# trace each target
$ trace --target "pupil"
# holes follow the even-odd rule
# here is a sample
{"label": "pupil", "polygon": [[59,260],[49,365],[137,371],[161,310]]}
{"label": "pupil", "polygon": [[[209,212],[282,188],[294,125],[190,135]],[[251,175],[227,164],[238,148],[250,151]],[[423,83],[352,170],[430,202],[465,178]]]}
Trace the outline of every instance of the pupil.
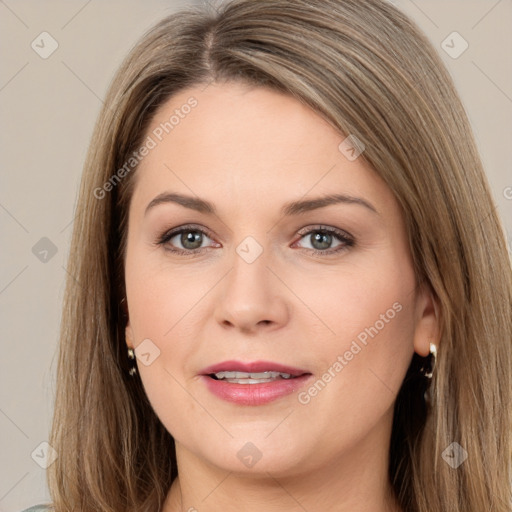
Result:
{"label": "pupil", "polygon": [[[201,245],[201,233],[200,233],[196,231],[190,231],[183,233],[181,237],[181,242],[183,246],[189,249],[195,249],[200,247]],[[191,243],[192,245],[199,240],[199,244],[196,246],[189,247],[187,244]]]}
{"label": "pupil", "polygon": [[[319,241],[321,246],[320,248],[324,249],[329,248],[330,243],[331,241],[332,235],[325,233],[318,233],[313,236],[314,243],[315,242]],[[324,241],[322,244],[322,240]],[[315,245],[313,242],[313,246]]]}

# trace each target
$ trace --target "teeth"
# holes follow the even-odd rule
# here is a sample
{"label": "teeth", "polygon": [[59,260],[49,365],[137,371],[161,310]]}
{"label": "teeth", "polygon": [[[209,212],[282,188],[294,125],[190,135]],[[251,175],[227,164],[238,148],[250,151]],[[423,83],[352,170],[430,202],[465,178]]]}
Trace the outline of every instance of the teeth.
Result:
{"label": "teeth", "polygon": [[225,380],[234,383],[247,384],[251,384],[267,382],[271,382],[279,378],[288,379],[292,378],[291,374],[269,371],[254,373],[230,371],[223,371],[221,372],[215,373],[215,377],[219,380]]}
{"label": "teeth", "polygon": [[242,379],[221,379],[224,380],[229,383],[244,384],[255,384],[271,382],[275,381],[277,379],[253,379],[246,378]]}

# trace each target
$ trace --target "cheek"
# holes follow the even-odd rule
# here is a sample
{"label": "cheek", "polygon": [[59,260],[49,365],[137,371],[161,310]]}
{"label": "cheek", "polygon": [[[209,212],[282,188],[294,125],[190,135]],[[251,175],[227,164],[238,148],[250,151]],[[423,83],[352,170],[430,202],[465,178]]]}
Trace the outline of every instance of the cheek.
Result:
{"label": "cheek", "polygon": [[180,433],[188,417],[200,417],[204,412],[185,389],[190,385],[194,376],[190,363],[199,351],[201,335],[204,330],[201,321],[211,317],[205,310],[207,303],[205,299],[219,278],[206,270],[200,271],[191,265],[171,268],[161,256],[157,258],[157,252],[149,253],[134,247],[132,251],[128,250],[125,273],[130,322],[134,338],[133,342],[135,346],[146,346],[150,355],[147,366],[143,357],[137,360],[138,371],[146,393],[155,412],[166,427],[173,435]]}
{"label": "cheek", "polygon": [[[332,281],[329,296],[322,298],[328,312],[327,322],[336,334],[330,337],[330,342],[318,345],[321,352],[321,381],[317,387],[319,391],[311,390],[314,396],[309,404],[314,408],[331,410],[333,415],[342,417],[344,424],[353,422],[354,431],[364,422],[376,421],[393,403],[401,385],[413,353],[414,319],[414,273],[408,261],[390,252],[388,257],[384,257],[370,265],[366,265],[359,271],[353,271]],[[346,416],[347,406],[351,412],[351,419]],[[308,396],[304,396],[304,402],[308,401]]]}
{"label": "cheek", "polygon": [[215,281],[209,273],[199,271],[191,265],[171,266],[161,255],[161,248],[155,249],[151,252],[143,249],[135,248],[128,255],[126,263],[126,285],[130,314],[130,322],[136,337],[135,343],[144,337],[159,340],[162,350],[169,339],[176,338],[175,333],[187,325],[190,320],[190,314],[197,318],[197,306],[214,285]]}
{"label": "cheek", "polygon": [[133,342],[136,347],[146,346],[144,353],[150,353],[149,361],[145,361],[144,355],[137,360],[138,372],[148,399],[156,415],[171,434],[179,437],[185,434],[181,429],[187,417],[197,417],[200,413],[196,408],[197,404],[184,389],[188,384],[184,377],[187,362],[191,356],[192,345],[182,331],[187,322],[187,312],[193,302],[193,287],[182,288],[181,280],[173,280],[166,274],[137,263],[137,259],[127,260],[126,273],[126,285],[129,308],[130,324],[134,338]]}
{"label": "cheek", "polygon": [[342,267],[325,272],[290,274],[285,277],[298,297],[303,298],[307,308],[297,303],[297,315],[293,322],[303,323],[310,333],[312,325],[318,325],[316,349],[331,357],[349,350],[353,341],[357,341],[369,354],[373,353],[372,348],[382,350],[382,356],[393,352],[393,347],[404,346],[404,342],[410,341],[412,348],[413,320],[413,304],[415,285],[415,277],[410,263],[405,255],[389,250],[380,252],[377,257],[373,254],[358,259],[356,263],[347,264]]}

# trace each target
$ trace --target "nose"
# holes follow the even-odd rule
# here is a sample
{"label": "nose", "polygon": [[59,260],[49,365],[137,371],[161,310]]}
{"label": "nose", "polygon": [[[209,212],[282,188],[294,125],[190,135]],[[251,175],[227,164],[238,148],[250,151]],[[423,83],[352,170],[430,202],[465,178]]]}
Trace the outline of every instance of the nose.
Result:
{"label": "nose", "polygon": [[274,269],[269,268],[269,250],[265,249],[256,260],[249,263],[236,253],[233,258],[232,268],[220,284],[215,312],[216,321],[225,329],[236,329],[245,333],[256,333],[262,329],[267,331],[277,329],[285,325],[289,318],[290,306],[287,300],[287,289],[282,280],[278,278]]}

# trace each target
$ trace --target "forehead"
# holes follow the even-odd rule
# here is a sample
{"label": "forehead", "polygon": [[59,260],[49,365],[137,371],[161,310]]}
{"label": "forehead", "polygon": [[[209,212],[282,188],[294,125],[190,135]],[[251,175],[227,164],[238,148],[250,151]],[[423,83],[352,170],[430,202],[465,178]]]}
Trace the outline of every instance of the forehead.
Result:
{"label": "forehead", "polygon": [[339,147],[346,137],[333,127],[315,111],[291,96],[266,88],[248,86],[237,82],[196,86],[183,90],[171,97],[156,113],[146,132],[146,140],[152,139],[152,148],[138,166],[133,202],[148,201],[166,188],[204,197],[230,199],[231,203],[270,205],[281,198],[291,200],[310,195],[339,193],[371,196],[382,204],[394,201],[390,190],[363,158],[349,160]]}

